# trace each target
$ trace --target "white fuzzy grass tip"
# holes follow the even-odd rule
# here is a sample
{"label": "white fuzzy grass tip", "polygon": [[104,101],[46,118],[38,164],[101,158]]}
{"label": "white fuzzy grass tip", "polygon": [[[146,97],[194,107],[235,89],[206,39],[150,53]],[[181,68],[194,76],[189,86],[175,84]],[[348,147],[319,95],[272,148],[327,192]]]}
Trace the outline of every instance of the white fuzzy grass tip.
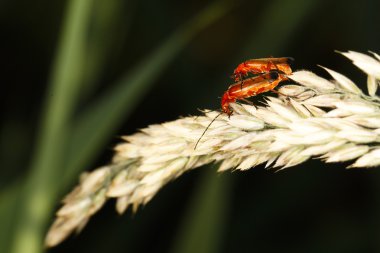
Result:
{"label": "white fuzzy grass tip", "polygon": [[328,163],[335,162],[353,161],[349,168],[380,166],[380,99],[376,94],[380,78],[380,56],[374,53],[370,55],[350,51],[340,53],[348,58],[367,75],[368,96],[364,94],[353,81],[341,74],[324,67],[333,79],[327,80],[308,71],[297,71],[288,77],[297,84],[285,85],[278,90],[285,95],[278,98],[266,97],[266,106],[254,106],[243,104],[232,104],[234,113],[230,118],[226,115],[220,115],[210,127],[194,151],[194,146],[206,127],[219,112],[205,110],[204,116],[181,118],[175,121],[152,125],[132,135],[123,137],[124,142],[115,147],[116,153],[111,164],[82,175],[79,184],[63,201],[63,207],[57,211],[57,216],[46,237],[46,245],[50,247],[59,243],[74,231],[80,231],[92,215],[98,211],[109,198],[117,198],[116,209],[121,214],[131,205],[135,211],[139,205],[145,204],[166,184],[188,170],[210,163],[217,163],[219,171],[232,170],[246,170],[261,164],[278,170],[297,165],[313,157],[317,157]]}

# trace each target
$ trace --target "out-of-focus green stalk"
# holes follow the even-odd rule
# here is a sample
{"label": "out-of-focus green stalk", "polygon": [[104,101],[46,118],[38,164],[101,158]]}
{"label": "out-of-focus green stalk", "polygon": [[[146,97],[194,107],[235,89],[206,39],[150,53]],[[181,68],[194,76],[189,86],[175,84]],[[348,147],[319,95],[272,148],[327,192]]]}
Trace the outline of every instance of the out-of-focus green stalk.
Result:
{"label": "out-of-focus green stalk", "polygon": [[[224,227],[227,206],[229,205],[230,200],[229,196],[224,188],[232,183],[230,177],[219,180],[212,179],[215,175],[206,174],[199,184],[193,200],[179,232],[180,235],[173,248],[173,253],[202,252],[218,252],[223,236],[219,228]],[[242,50],[241,55],[245,55],[244,59],[252,57],[252,50],[254,47],[254,53],[264,54],[259,57],[264,57],[266,52],[268,56],[277,52],[287,44],[298,27],[302,24],[301,20],[312,11],[316,4],[316,1],[306,1],[278,0],[272,2],[262,14],[258,22],[252,25],[252,37],[247,39],[247,46]]]}
{"label": "out-of-focus green stalk", "polygon": [[279,51],[280,48],[284,48],[291,43],[293,37],[298,28],[304,26],[305,19],[309,16],[311,16],[311,12],[322,2],[314,0],[309,1],[295,0],[278,0],[276,1],[272,1],[268,4],[267,8],[260,13],[259,21],[252,24],[252,29],[249,37],[248,35],[246,45],[243,49],[241,54],[247,58],[254,57],[268,57]]}
{"label": "out-of-focus green stalk", "polygon": [[[10,252],[40,252],[42,244],[42,234],[50,211],[60,187],[71,180],[61,180],[64,173],[67,179],[84,167],[76,166],[79,162],[88,163],[89,152],[99,149],[100,140],[105,140],[123,119],[124,114],[131,104],[135,104],[148,88],[154,79],[176,54],[196,33],[224,14],[228,8],[222,3],[215,3],[210,6],[172,36],[158,48],[154,54],[149,56],[129,74],[120,81],[118,85],[79,118],[77,125],[72,133],[71,118],[80,92],[79,88],[83,81],[83,68],[85,55],[86,29],[88,25],[92,0],[77,1],[72,0],[69,5],[62,36],[45,105],[46,110],[43,116],[37,149],[29,176],[27,180],[21,206],[12,246]],[[65,174],[67,168],[69,169],[69,173]]]}
{"label": "out-of-focus green stalk", "polygon": [[108,69],[106,67],[111,60],[112,56],[120,52],[120,48],[115,48],[115,44],[118,44],[125,37],[130,23],[131,23],[130,16],[125,17],[124,8],[126,1],[122,0],[94,0],[94,6],[91,21],[91,28],[89,33],[89,37],[87,41],[86,56],[86,62],[84,70],[83,86],[81,97],[85,97],[91,95],[101,82],[101,78]]}
{"label": "out-of-focus green stalk", "polygon": [[56,196],[62,171],[63,157],[67,143],[70,118],[76,105],[82,76],[83,55],[87,29],[93,0],[71,0],[68,5],[55,61],[53,67],[51,79],[49,84],[37,143],[36,150],[28,176],[26,180],[19,211],[10,252],[17,253],[36,253],[42,250],[42,241],[44,229]]}
{"label": "out-of-focus green stalk", "polygon": [[186,212],[183,216],[182,225],[171,251],[173,253],[190,253],[194,252],[201,253],[215,253],[221,251],[221,240],[224,234],[225,229],[226,217],[228,217],[228,213],[231,187],[231,181],[228,176],[216,176],[214,170],[210,170],[203,174],[195,193],[188,205]]}
{"label": "out-of-focus green stalk", "polygon": [[0,191],[0,225],[1,223],[0,232],[0,252],[8,252],[8,248],[12,237],[12,232],[13,232],[15,216],[16,216],[15,210],[18,210],[18,201],[20,193],[20,182],[16,181],[18,182],[14,182],[6,187],[5,190]]}
{"label": "out-of-focus green stalk", "polygon": [[[84,169],[88,162],[104,145],[107,140],[131,112],[144,95],[149,89],[153,85],[153,81],[171,61],[182,48],[200,31],[227,13],[232,7],[232,1],[221,1],[212,3],[199,13],[185,25],[181,27],[166,40],[151,54],[137,64],[135,68],[130,71],[118,81],[116,85],[97,101],[79,116],[75,123],[71,138],[72,141],[67,158],[67,166],[64,182],[69,184],[76,177],[79,171]],[[95,129],[90,132],[89,129]]]}

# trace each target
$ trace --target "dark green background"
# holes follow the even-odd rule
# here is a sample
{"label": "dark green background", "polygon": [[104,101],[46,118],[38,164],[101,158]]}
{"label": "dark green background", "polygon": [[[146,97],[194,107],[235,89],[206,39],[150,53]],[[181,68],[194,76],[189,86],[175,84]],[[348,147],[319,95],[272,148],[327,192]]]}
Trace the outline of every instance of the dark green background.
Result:
{"label": "dark green background", "polygon": [[[296,58],[293,69],[307,69],[328,77],[316,64],[325,66],[347,75],[365,90],[366,76],[333,50],[366,52],[370,50],[380,53],[380,2],[375,0],[351,1],[308,1],[296,0],[274,1],[215,1],[224,13],[185,42],[167,63],[160,64],[156,74],[144,73],[161,44],[177,31],[188,29],[182,26],[201,12],[211,1],[137,0],[94,0],[91,6],[81,67],[82,74],[77,104],[73,110],[72,121],[76,121],[88,109],[95,108],[99,100],[123,80],[134,75],[149,79],[125,106],[125,114],[113,123],[87,157],[75,169],[62,167],[53,178],[47,177],[54,193],[50,214],[40,226],[45,232],[58,206],[58,200],[76,184],[79,173],[108,163],[113,155],[112,147],[120,141],[117,136],[131,133],[150,124],[173,120],[181,116],[198,114],[198,108],[219,109],[219,98],[231,82],[230,76],[235,66],[246,59],[273,56],[290,56]],[[90,222],[82,233],[69,239],[49,252],[305,252],[380,252],[380,173],[377,169],[367,170],[345,170],[346,164],[324,164],[316,159],[281,172],[267,171],[263,166],[244,172],[215,174],[216,166],[207,167],[187,173],[167,186],[147,205],[134,215],[130,211],[119,217],[114,210],[114,201],[110,201]],[[33,155],[38,149],[40,121],[46,106],[46,96],[56,96],[47,92],[53,71],[64,20],[68,13],[69,1],[26,0],[2,0],[0,4],[1,109],[2,113],[1,136],[0,205],[0,252],[9,252],[12,242],[17,244],[18,224],[24,214],[23,199],[28,198],[28,192],[22,190],[32,176]],[[97,136],[98,122],[108,118],[100,113],[98,120],[88,125],[85,132]],[[70,152],[81,152],[80,142],[62,153],[63,162]],[[68,168],[72,174],[62,183],[59,176],[64,174]],[[67,139],[72,137],[70,128]],[[186,36],[185,32],[178,39]]]}

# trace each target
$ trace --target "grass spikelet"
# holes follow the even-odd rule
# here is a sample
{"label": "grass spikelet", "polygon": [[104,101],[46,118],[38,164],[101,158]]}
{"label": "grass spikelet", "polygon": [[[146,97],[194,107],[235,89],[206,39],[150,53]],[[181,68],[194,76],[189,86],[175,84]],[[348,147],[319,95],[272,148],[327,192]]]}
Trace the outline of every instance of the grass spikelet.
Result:
{"label": "grass spikelet", "polygon": [[335,80],[328,80],[304,70],[295,72],[288,77],[295,83],[283,86],[279,89],[282,95],[278,98],[267,98],[264,106],[255,106],[244,104],[232,104],[234,114],[230,117],[222,114],[211,125],[195,150],[195,144],[206,127],[218,112],[205,111],[203,116],[181,118],[174,121],[152,125],[132,135],[123,137],[124,142],[115,147],[115,154],[112,163],[86,174],[76,188],[64,199],[62,208],[58,210],[56,219],[46,237],[46,246],[53,246],[59,243],[74,231],[81,229],[91,216],[101,208],[108,198],[117,198],[116,210],[121,214],[131,205],[135,211],[139,206],[147,203],[165,185],[187,171],[209,163],[217,163],[219,167],[218,171],[235,170],[247,170],[260,164],[266,164],[280,170],[297,165],[313,157],[319,158],[328,163],[351,161],[349,168],[375,167],[380,165],[380,100],[376,94],[377,87],[380,77],[380,64],[378,54],[373,56],[350,51],[342,54],[367,74],[369,95],[365,95],[358,86],[345,76],[327,68],[324,68]]}

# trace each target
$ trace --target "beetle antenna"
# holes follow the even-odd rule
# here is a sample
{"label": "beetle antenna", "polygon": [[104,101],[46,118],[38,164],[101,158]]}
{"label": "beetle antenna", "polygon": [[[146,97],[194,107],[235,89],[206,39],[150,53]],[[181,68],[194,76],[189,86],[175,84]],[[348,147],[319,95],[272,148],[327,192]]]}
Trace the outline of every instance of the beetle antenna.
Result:
{"label": "beetle antenna", "polygon": [[217,115],[214,117],[214,118],[209,124],[203,132],[199,139],[197,141],[195,145],[194,150],[195,150],[202,137],[204,136],[206,132],[214,121],[222,114],[223,114],[223,111],[221,112]]}

